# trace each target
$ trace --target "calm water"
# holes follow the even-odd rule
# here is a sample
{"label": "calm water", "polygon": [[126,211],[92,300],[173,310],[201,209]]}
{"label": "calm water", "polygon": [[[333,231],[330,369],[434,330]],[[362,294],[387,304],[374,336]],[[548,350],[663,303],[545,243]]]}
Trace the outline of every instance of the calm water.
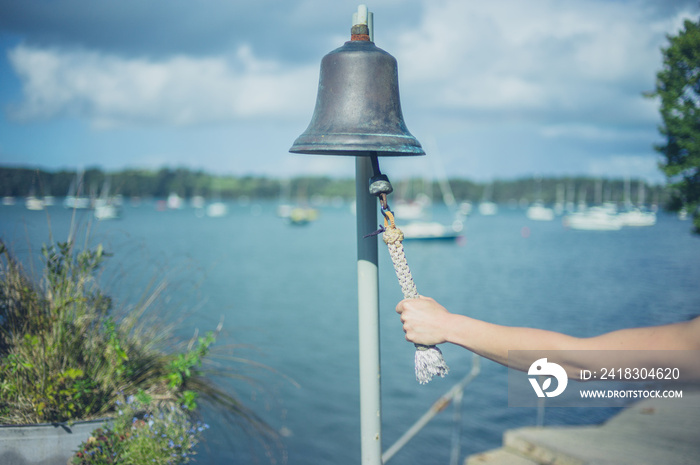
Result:
{"label": "calm water", "polygon": [[[244,345],[226,352],[268,366],[236,365],[256,382],[224,381],[252,408],[282,434],[283,449],[271,452],[278,464],[359,464],[359,414],[355,247],[355,220],[347,206],[322,208],[319,220],[305,227],[291,227],[275,216],[274,203],[231,204],[228,216],[221,218],[196,217],[194,209],[159,212],[151,202],[137,207],[127,206],[121,220],[94,222],[89,213],[77,213],[75,221],[83,238],[88,230],[92,243],[101,242],[114,253],[101,280],[122,305],[137,301],[150,282],[164,279],[171,283],[161,304],[162,319],[179,323],[179,336],[213,329],[223,316],[226,333],[217,346]],[[419,292],[436,298],[451,310],[497,323],[545,328],[583,337],[624,327],[667,323],[687,319],[700,312],[700,239],[689,235],[690,224],[661,214],[657,226],[611,232],[570,231],[563,228],[560,221],[533,223],[520,210],[503,210],[495,217],[470,216],[466,224],[466,245],[406,242],[406,254]],[[452,373],[421,387],[413,375],[413,346],[405,341],[394,307],[402,295],[382,242],[380,254],[383,446],[388,447],[440,396],[471,369],[471,354],[454,347],[442,348]],[[462,456],[500,446],[503,430],[536,423],[535,409],[507,407],[507,369],[483,360],[481,374],[465,393],[462,411]],[[19,205],[0,207],[0,235],[24,260],[37,255],[50,230],[58,241],[67,238],[73,213],[57,206],[45,212],[32,212]],[[223,426],[216,412],[204,412],[211,427],[199,464],[269,463],[265,449],[238,429]],[[452,410],[443,412],[389,463],[414,464],[449,463]],[[566,409],[547,409],[545,425],[599,423],[615,413],[615,409]],[[448,219],[447,211],[438,211],[436,217]]]}

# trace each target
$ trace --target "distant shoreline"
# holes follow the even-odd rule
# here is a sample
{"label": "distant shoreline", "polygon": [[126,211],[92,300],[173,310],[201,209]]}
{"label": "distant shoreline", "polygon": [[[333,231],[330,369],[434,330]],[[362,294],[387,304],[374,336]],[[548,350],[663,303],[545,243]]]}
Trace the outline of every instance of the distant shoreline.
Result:
{"label": "distant shoreline", "polygon": [[[0,197],[26,197],[30,195],[63,197],[69,193],[72,184],[81,179],[78,188],[84,196],[97,196],[108,181],[111,195],[121,195],[125,197],[149,197],[164,198],[173,193],[185,198],[197,196],[214,199],[282,199],[288,202],[302,201],[315,196],[352,200],[355,196],[355,180],[343,178],[337,179],[326,176],[309,176],[284,179],[261,176],[243,176],[219,175],[185,168],[137,169],[130,168],[119,171],[104,171],[98,168],[89,168],[79,173],[63,169],[54,171],[40,168],[0,166]],[[599,178],[578,176],[574,177],[528,177],[480,182],[462,178],[453,178],[448,181],[456,202],[478,202],[486,199],[498,203],[530,203],[540,200],[548,205],[561,200],[579,202],[583,199],[589,204],[610,201],[622,204],[627,199],[637,205],[640,198],[644,199],[642,203],[662,206],[673,210],[673,196],[669,186],[649,183],[639,179]],[[442,198],[439,180],[427,181],[421,178],[393,179],[394,199],[414,199],[416,195],[426,194],[439,203]]]}

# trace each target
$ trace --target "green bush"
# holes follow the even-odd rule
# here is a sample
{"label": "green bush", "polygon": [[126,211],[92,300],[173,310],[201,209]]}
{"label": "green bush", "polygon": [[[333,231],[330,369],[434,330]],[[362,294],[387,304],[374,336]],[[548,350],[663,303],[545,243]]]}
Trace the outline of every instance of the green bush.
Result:
{"label": "green bush", "polygon": [[72,458],[72,465],[107,465],[111,464],[134,465],[148,464],[169,465],[188,463],[195,454],[195,447],[204,431],[210,427],[206,424],[192,419],[188,408],[184,406],[154,403],[152,398],[143,394],[136,396],[130,396],[124,401],[119,403],[118,415],[107,427],[97,429],[89,439],[81,444],[78,451]]}
{"label": "green bush", "polygon": [[[169,333],[143,319],[154,299],[152,295],[120,317],[113,315],[113,301],[101,291],[96,278],[107,254],[102,247],[80,251],[70,242],[49,245],[42,248],[44,267],[39,283],[32,281],[0,240],[0,424],[23,424],[111,418],[111,426],[95,432],[92,442],[84,444],[76,463],[114,463],[107,460],[115,454],[123,458],[117,463],[183,463],[191,454],[200,432],[193,424],[199,398],[211,403],[248,431],[255,431],[265,444],[275,436],[266,424],[228,392],[221,391],[204,375],[210,373],[220,376],[239,377],[228,368],[205,371],[203,365],[220,329],[182,344],[183,350],[164,350],[171,338]],[[128,411],[151,427],[155,423],[162,437],[147,437],[141,423],[125,424],[123,412]],[[175,440],[171,433],[190,441],[179,445],[181,457],[166,456],[168,440]],[[104,461],[86,461],[88,456]]]}
{"label": "green bush", "polygon": [[[95,282],[95,275],[105,255],[101,247],[75,254],[70,244],[64,243],[42,248],[42,254],[46,265],[40,284],[33,283],[23,272],[22,268],[10,255],[4,244],[0,244],[0,423],[19,423],[60,422],[76,418],[87,419],[99,417],[111,410],[114,390],[134,383],[124,373],[118,374],[112,368],[124,354],[117,353],[110,342],[108,328],[111,300],[102,294]],[[152,354],[140,352],[134,347],[133,372]],[[122,345],[129,346],[127,335],[118,335],[125,340]]]}

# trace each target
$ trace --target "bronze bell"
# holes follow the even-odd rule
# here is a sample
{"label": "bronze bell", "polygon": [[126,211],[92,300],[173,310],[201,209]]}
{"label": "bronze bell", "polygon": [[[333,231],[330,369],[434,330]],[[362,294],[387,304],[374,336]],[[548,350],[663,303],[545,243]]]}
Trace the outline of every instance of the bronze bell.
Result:
{"label": "bronze bell", "polygon": [[352,31],[352,39],[339,48],[329,53],[322,59],[316,105],[311,121],[306,131],[295,140],[290,152],[309,154],[367,156],[371,155],[388,156],[416,156],[425,154],[419,142],[408,130],[403,119],[399,96],[397,62],[395,58],[369,41],[367,25],[354,25]]}

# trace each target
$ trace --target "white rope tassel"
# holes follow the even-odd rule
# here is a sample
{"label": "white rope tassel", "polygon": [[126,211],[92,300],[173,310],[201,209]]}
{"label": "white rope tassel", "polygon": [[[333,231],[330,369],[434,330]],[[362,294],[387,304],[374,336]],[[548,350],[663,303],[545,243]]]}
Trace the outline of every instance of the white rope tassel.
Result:
{"label": "white rope tassel", "polygon": [[[402,242],[404,238],[402,231],[398,228],[394,226],[392,220],[392,226],[388,227],[383,234],[383,239],[387,246],[405,299],[412,298],[418,298],[419,296],[406,260]],[[415,371],[417,381],[421,384],[425,384],[431,381],[432,377],[438,375],[443,378],[450,371],[444,360],[441,351],[437,346],[428,346],[415,344],[416,348],[415,359]]]}

